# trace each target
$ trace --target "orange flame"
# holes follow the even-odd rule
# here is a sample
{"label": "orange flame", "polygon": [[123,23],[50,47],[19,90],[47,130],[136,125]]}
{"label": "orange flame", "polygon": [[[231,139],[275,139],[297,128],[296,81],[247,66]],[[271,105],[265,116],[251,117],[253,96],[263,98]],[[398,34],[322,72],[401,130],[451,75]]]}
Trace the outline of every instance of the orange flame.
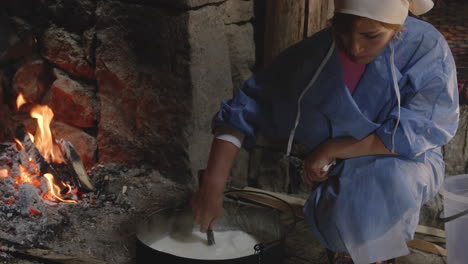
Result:
{"label": "orange flame", "polygon": [[[54,115],[52,110],[48,106],[40,105],[35,105],[31,110],[30,115],[37,120],[36,134],[33,136],[30,132],[26,132],[43,157],[48,162],[62,163],[64,160],[63,155],[58,145],[54,141],[50,127],[50,124]],[[20,175],[15,178],[17,185],[28,183],[40,189],[41,184],[41,174],[35,162],[30,157],[28,166],[19,165]],[[74,200],[67,200],[60,197],[61,187],[54,183],[53,174],[47,173],[43,175],[47,183],[48,191],[42,195],[43,198],[52,200],[53,199],[67,203],[78,203]],[[18,110],[26,101],[22,94],[19,94],[16,101]],[[0,179],[9,176],[9,171],[6,169],[0,169]],[[59,184],[68,188],[67,194],[72,193],[72,187],[64,182]],[[14,139],[17,144],[17,149],[21,150],[25,148],[17,138]]]}
{"label": "orange flame", "polygon": [[[59,197],[57,194],[60,193],[60,189],[57,185],[53,184],[53,175],[49,173],[45,173],[44,176],[47,180],[49,191],[47,194],[46,198],[48,198],[52,197],[60,201],[68,203],[77,203],[77,201],[73,200],[65,200]],[[69,186],[69,190],[71,190],[71,186],[67,185],[68,188]]]}
{"label": "orange flame", "polygon": [[39,105],[35,105],[31,110],[31,116],[37,120],[38,128],[36,131],[36,134],[34,138],[34,143],[39,151],[42,155],[48,162],[63,163],[63,157],[61,152],[56,145],[54,147],[52,133],[50,129],[50,124],[52,120],[54,115],[51,109],[47,106]]}
{"label": "orange flame", "polygon": [[16,141],[17,150],[23,150],[24,148],[23,144],[16,138],[14,138],[15,143]]}
{"label": "orange flame", "polygon": [[16,101],[17,110],[19,110],[21,106],[25,104],[26,102],[27,104],[27,102],[24,97],[22,93],[20,93],[17,98]]}
{"label": "orange flame", "polygon": [[34,142],[34,137],[31,133],[27,132],[26,132],[32,142],[33,144]]}

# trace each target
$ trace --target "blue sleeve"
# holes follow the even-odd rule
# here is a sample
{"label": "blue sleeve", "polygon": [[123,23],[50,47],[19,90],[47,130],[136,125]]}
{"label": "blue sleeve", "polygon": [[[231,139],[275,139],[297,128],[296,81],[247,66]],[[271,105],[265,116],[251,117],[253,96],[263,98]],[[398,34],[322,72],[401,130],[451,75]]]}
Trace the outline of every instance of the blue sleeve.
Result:
{"label": "blue sleeve", "polygon": [[[395,147],[394,152],[414,160],[423,160],[425,151],[447,144],[455,134],[458,126],[459,112],[458,94],[455,65],[450,51],[444,39],[441,37],[434,41],[423,40],[415,52],[411,55],[411,59],[402,74],[402,78],[399,82],[402,95],[400,118],[400,122],[395,134]],[[392,136],[397,119],[398,105],[391,110],[387,119],[376,132],[387,148],[392,150]],[[410,53],[405,55],[409,57]]]}
{"label": "blue sleeve", "polygon": [[[329,48],[333,35],[331,30],[327,28],[300,42],[295,44],[283,51],[267,66],[250,77],[236,93],[233,98],[222,102],[221,107],[214,119],[212,125],[213,130],[223,126],[231,126],[245,134],[243,148],[250,149],[255,146],[256,136],[260,134],[269,137],[284,137],[284,131],[288,131],[288,135],[296,113],[296,108],[291,112],[294,116],[288,119],[283,117],[291,114],[284,109],[284,105],[288,106],[295,105],[304,88],[310,80],[312,74],[304,73],[314,72],[318,69]],[[284,120],[290,120],[290,123],[285,123]]]}
{"label": "blue sleeve", "polygon": [[252,148],[255,144],[255,136],[258,128],[257,121],[262,119],[261,114],[262,116],[259,103],[259,98],[261,90],[256,81],[256,76],[252,75],[243,85],[242,88],[238,89],[235,95],[232,99],[224,100],[221,104],[220,110],[218,112],[215,116],[212,125],[213,131],[220,127],[227,126],[233,126],[245,134],[245,138],[243,144],[245,148]]}

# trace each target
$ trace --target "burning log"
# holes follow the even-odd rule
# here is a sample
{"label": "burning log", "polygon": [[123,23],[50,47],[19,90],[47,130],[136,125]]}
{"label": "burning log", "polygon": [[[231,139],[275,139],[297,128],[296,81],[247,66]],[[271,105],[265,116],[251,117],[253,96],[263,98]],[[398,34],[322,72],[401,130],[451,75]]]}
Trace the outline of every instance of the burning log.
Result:
{"label": "burning log", "polygon": [[18,177],[22,174],[21,167],[33,174],[39,175],[43,175],[47,173],[51,173],[55,175],[61,175],[55,169],[51,162],[49,164],[36,147],[34,143],[25,129],[22,125],[15,130],[15,135],[17,142],[22,148],[19,152],[19,158],[20,164],[14,164],[18,162],[14,158],[13,161],[12,173],[14,177]]}
{"label": "burning log", "polygon": [[84,167],[83,163],[80,157],[73,146],[71,142],[61,139],[59,142],[68,164],[70,164],[73,168],[80,181],[87,189],[92,190],[94,189],[93,185],[92,185]]}
{"label": "burning log", "polygon": [[[36,119],[37,127],[34,135],[28,133],[22,125],[15,130],[15,140],[17,144],[17,150],[9,165],[10,171],[6,171],[16,180],[17,184],[32,183],[35,187],[43,189],[42,196],[47,199],[52,198],[63,202],[76,203],[76,195],[78,192],[76,188],[83,187],[90,190],[94,189],[85,170],[80,157],[70,142],[63,140],[59,142],[54,140],[50,125],[54,115],[52,109],[46,105],[33,105],[30,112],[31,117]],[[22,94],[19,94],[17,100],[17,109],[27,103]],[[61,199],[65,196],[70,196],[71,200]]]}
{"label": "burning log", "polygon": [[[24,149],[24,153],[22,154],[20,159],[23,166],[28,167],[30,166],[29,158],[33,160],[35,165],[39,170],[41,174],[51,173],[65,182],[69,180],[73,182],[76,187],[83,187],[88,190],[93,190],[94,188],[86,172],[82,161],[79,155],[76,151],[71,142],[61,139],[58,143],[60,150],[64,156],[67,165],[71,166],[71,170],[65,166],[60,166],[60,164],[52,163],[48,163],[38,150],[28,134],[25,131],[24,127],[21,126],[16,130],[15,135],[21,145]],[[67,179],[61,175],[68,175],[72,176]],[[75,175],[79,180],[79,182],[74,181]]]}
{"label": "burning log", "polygon": [[44,173],[49,172],[50,169],[47,162],[46,162],[44,158],[34,144],[29,136],[26,132],[24,126],[20,126],[16,129],[15,133],[15,137],[20,141],[16,143],[18,143],[23,147],[26,152],[28,157],[34,162],[41,173]]}

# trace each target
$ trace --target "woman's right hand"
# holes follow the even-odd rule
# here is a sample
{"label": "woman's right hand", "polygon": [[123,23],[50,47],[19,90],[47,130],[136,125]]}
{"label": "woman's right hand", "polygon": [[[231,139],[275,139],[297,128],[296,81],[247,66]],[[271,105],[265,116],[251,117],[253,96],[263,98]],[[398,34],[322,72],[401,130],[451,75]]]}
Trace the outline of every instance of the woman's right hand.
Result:
{"label": "woman's right hand", "polygon": [[201,183],[197,192],[193,196],[191,202],[195,225],[199,223],[201,232],[205,232],[213,227],[215,219],[222,213],[223,209],[224,188],[230,173],[233,162],[239,150],[239,148],[232,143],[217,139],[214,139],[211,149],[206,169],[199,179]]}
{"label": "woman's right hand", "polygon": [[200,231],[204,233],[209,229],[212,229],[215,221],[218,216],[220,216],[223,210],[224,184],[220,186],[215,186],[218,184],[214,183],[205,182],[198,191],[194,193],[191,202],[194,219],[194,223],[200,225]]}

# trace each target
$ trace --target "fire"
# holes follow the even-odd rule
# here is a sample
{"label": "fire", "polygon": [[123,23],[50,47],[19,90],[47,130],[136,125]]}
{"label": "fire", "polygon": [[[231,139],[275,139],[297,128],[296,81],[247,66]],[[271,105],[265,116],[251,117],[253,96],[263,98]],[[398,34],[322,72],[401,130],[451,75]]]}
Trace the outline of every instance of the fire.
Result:
{"label": "fire", "polygon": [[[49,173],[45,173],[44,176],[47,180],[49,191],[46,196],[47,198],[52,197],[62,202],[73,203],[77,203],[77,201],[73,200],[67,200],[61,199],[58,195],[60,192],[60,188],[56,185],[53,184],[53,175]],[[71,186],[70,185],[66,185],[70,188],[68,189],[71,190]]]}
{"label": "fire", "polygon": [[[20,172],[20,176],[15,178],[18,185],[28,183],[38,188],[41,186],[41,181],[40,174],[39,170],[35,164],[31,159],[29,168],[30,167],[29,171],[25,166],[19,165]],[[67,200],[63,199],[59,196],[61,189],[58,185],[54,184],[54,180],[53,175],[49,173],[45,173],[44,176],[46,180],[48,188],[48,192],[42,195],[45,199],[55,199],[67,203],[78,203],[74,200]],[[67,194],[71,193],[72,188],[69,184],[65,184],[68,190]],[[0,179],[4,172],[7,176],[9,171],[3,172],[3,168],[0,172]]]}
{"label": "fire", "polygon": [[[64,160],[62,152],[58,144],[54,141],[50,127],[50,125],[54,115],[52,110],[47,105],[34,105],[31,110],[30,114],[37,122],[37,128],[34,137],[31,133],[27,132],[29,137],[46,161],[50,163],[62,163]],[[29,159],[28,164],[18,165],[19,171],[19,176],[13,178],[15,179],[17,185],[28,183],[36,187],[41,189],[41,182],[45,182],[48,188],[47,192],[42,194],[42,198],[68,203],[77,203],[77,201],[64,199],[60,197],[62,189],[67,189],[69,195],[72,191],[72,187],[65,183],[61,182],[58,184],[54,184],[54,177],[51,173],[46,173],[42,176],[37,164],[30,158]],[[16,101],[18,110],[23,105],[27,103],[22,94],[19,94]],[[8,169],[0,169],[0,179],[8,177],[10,174]],[[24,147],[20,140],[14,138],[18,150],[23,150]]]}
{"label": "fire", "polygon": [[50,129],[50,124],[52,120],[54,115],[52,110],[47,106],[39,105],[35,105],[31,110],[31,116],[37,120],[38,129],[37,127],[35,138],[34,136],[34,143],[42,155],[48,162],[63,163],[63,157],[61,152],[56,145],[53,144],[53,140],[52,133]]}
{"label": "fire", "polygon": [[22,94],[20,93],[17,98],[16,102],[17,110],[19,110],[21,106],[27,103],[27,102]]}
{"label": "fire", "polygon": [[34,144],[34,137],[31,133],[27,132],[26,132],[29,137]]}
{"label": "fire", "polygon": [[22,143],[16,138],[14,138],[14,140],[17,145],[17,149],[20,150],[24,149],[24,147]]}

